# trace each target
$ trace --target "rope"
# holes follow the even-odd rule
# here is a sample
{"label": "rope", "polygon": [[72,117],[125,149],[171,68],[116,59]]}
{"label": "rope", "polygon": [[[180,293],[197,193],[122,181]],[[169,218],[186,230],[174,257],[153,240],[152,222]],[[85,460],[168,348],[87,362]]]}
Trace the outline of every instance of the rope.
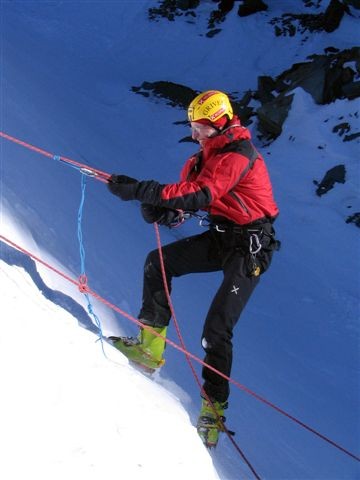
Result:
{"label": "rope", "polygon": [[[94,291],[86,284],[84,288],[89,295],[95,298],[111,309],[118,313],[140,327],[148,330],[153,334],[163,339],[168,344],[197,362],[201,365],[206,367],[227,380],[235,386],[249,395],[255,398],[312,433],[360,463],[360,456],[353,453],[314,429],[261,396],[235,380],[227,376],[177,344],[169,339],[162,336],[152,328],[143,324],[137,319],[104,298]],[[15,248],[37,261],[74,285],[81,291],[83,287],[80,282],[74,279],[57,269],[22,247],[8,239],[4,236],[0,234],[0,239]]]}
{"label": "rope", "polygon": [[[87,301],[87,306],[88,312],[93,319],[98,329],[103,355],[107,358],[104,347],[102,327],[99,319],[93,309],[88,292],[88,281],[85,269],[85,251],[83,243],[82,226],[82,220],[85,197],[86,185],[86,175],[91,176],[103,182],[107,182],[109,175],[104,172],[90,168],[85,165],[68,158],[52,154],[46,151],[0,131],[0,136],[19,145],[43,155],[54,160],[67,164],[69,166],[78,170],[83,174],[81,177],[81,199],[78,214],[78,237],[81,265],[78,288],[84,295]],[[165,288],[175,325],[177,333],[182,349],[186,352],[185,346],[176,317],[169,293],[165,275],[164,265],[161,252],[161,242],[158,227],[156,231],[158,239],[159,250],[161,257],[161,265]],[[254,474],[256,479],[260,479],[244,454],[233,440],[227,428],[219,418],[225,432],[233,443],[244,460]],[[207,399],[212,406],[212,403],[203,388],[193,366],[189,355],[185,353],[186,358],[195,379],[202,393]]]}
{"label": "rope", "polygon": [[185,352],[185,357],[188,363],[202,396],[208,401],[214,412],[221,427],[241,457],[245,462],[257,480],[261,480],[259,476],[237,443],[233,438],[230,432],[219,415],[214,406],[212,401],[204,389],[195,370],[188,353],[182,336],[171,297],[165,270],[159,227],[156,222],[154,225],[156,236],[163,282],[168,303],[176,330],[181,346]]}
{"label": "rope", "polygon": [[[191,363],[191,359],[221,376],[241,390],[255,398],[317,436],[331,445],[357,461],[360,462],[360,457],[351,452],[282,409],[221,372],[186,350],[177,321],[175,323],[181,346],[162,336],[149,326],[144,325],[138,320],[105,299],[88,287],[87,278],[85,272],[85,253],[82,242],[82,234],[81,229],[78,232],[82,270],[81,274],[78,281],[74,280],[69,276],[42,260],[38,257],[13,242],[0,234],[0,239],[42,264],[77,287],[79,291],[85,294],[88,301],[88,310],[99,327],[100,335],[102,341],[102,336],[100,324],[98,317],[94,314],[89,297],[92,296],[113,310],[119,313],[140,327],[148,329],[153,334],[160,337],[167,343],[185,355],[197,380],[198,384],[202,387]],[[63,156],[55,155],[40,148],[34,146],[17,138],[0,131],[0,137],[54,160],[59,161],[79,170],[84,176],[90,176],[106,184],[110,176],[109,174]],[[79,209],[78,218],[78,226],[81,225],[85,190],[85,183],[82,183],[82,198]],[[174,313],[168,289],[167,293],[174,317]],[[241,454],[246,462],[245,457]],[[255,471],[252,472],[257,475]]]}
{"label": "rope", "polygon": [[110,176],[108,173],[102,171],[91,167],[66,157],[58,155],[55,155],[38,147],[32,145],[15,137],[9,135],[2,131],[0,131],[0,137],[40,154],[48,158],[61,162],[79,170],[84,174],[92,177],[106,184]]}
{"label": "rope", "polygon": [[88,281],[85,268],[85,250],[83,242],[82,225],[83,211],[85,199],[86,187],[86,176],[84,173],[81,177],[81,198],[78,212],[77,233],[79,245],[80,255],[80,268],[79,285],[79,289],[84,295],[86,299],[87,303],[87,308],[89,315],[93,318],[94,322],[98,329],[100,343],[101,343],[102,352],[104,356],[107,360],[110,360],[107,355],[104,348],[103,335],[101,323],[98,317],[94,311],[89,295],[87,292],[87,285]]}

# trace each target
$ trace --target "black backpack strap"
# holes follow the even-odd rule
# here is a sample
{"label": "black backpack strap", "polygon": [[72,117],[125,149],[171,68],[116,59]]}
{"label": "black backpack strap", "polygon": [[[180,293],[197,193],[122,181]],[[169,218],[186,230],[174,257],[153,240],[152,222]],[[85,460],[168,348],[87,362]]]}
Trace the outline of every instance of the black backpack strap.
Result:
{"label": "black backpack strap", "polygon": [[254,165],[256,160],[259,156],[258,152],[253,145],[250,140],[236,140],[226,145],[218,151],[220,153],[224,153],[231,152],[238,153],[246,157],[249,161],[248,165],[243,171],[239,179],[239,182],[248,172],[248,171],[252,169]]}

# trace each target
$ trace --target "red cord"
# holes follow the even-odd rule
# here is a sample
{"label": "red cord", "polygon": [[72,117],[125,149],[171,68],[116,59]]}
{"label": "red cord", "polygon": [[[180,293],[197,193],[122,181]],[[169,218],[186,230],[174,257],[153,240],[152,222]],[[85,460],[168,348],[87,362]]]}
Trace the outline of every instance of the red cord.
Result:
{"label": "red cord", "polygon": [[[59,160],[79,168],[80,170],[84,168],[84,173],[88,172],[94,174],[94,178],[102,182],[106,183],[111,176],[107,173],[102,171],[88,166],[66,157],[62,156],[58,156]],[[32,145],[17,138],[9,135],[4,132],[0,131],[0,136],[12,142],[49,158],[54,159],[55,155],[42,149]]]}
{"label": "red cord", "polygon": [[176,330],[181,346],[184,350],[185,356],[202,396],[208,401],[214,412],[221,427],[241,457],[245,462],[257,480],[261,480],[259,476],[237,443],[219,415],[214,406],[212,401],[207,394],[202,385],[191,361],[191,359],[187,352],[185,345],[176,316],[170,293],[165,270],[160,234],[158,225],[154,223],[161,269],[164,287],[168,303]]}
{"label": "red cord", "polygon": [[[343,447],[304,423],[274,404],[259,395],[230,377],[227,376],[188,351],[169,339],[162,336],[150,327],[143,324],[137,319],[110,302],[86,286],[86,292],[113,310],[117,312],[140,327],[147,329],[153,334],[160,337],[170,345],[190,358],[221,376],[240,389],[278,412],[317,436],[357,461],[360,462],[360,456],[352,453]],[[30,252],[0,234],[0,239],[15,248],[42,264],[62,277],[70,282],[78,288],[80,287],[80,283],[72,278],[39,258]]]}

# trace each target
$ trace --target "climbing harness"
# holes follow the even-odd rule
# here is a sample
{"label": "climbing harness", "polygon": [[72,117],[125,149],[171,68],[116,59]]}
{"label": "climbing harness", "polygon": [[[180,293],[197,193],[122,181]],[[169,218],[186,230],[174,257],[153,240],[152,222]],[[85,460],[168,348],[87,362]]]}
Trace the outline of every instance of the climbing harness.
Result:
{"label": "climbing harness", "polygon": [[262,245],[260,239],[264,233],[260,223],[258,228],[251,228],[251,226],[246,226],[227,224],[220,224],[212,221],[208,214],[202,215],[192,212],[183,212],[187,219],[193,217],[198,219],[200,227],[210,228],[220,233],[225,233],[228,231],[248,235],[249,245],[249,251],[251,262],[251,275],[256,277],[260,275],[261,271],[260,267],[256,261],[256,256],[262,248]]}

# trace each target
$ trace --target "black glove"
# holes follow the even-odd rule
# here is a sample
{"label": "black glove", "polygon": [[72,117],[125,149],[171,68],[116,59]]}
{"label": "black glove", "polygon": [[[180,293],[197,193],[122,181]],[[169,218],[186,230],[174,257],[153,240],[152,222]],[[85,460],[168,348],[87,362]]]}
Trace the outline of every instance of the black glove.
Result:
{"label": "black glove", "polygon": [[160,218],[161,214],[162,207],[155,206],[151,204],[143,203],[141,205],[141,212],[142,216],[145,221],[145,222],[150,224],[155,222]]}
{"label": "black glove", "polygon": [[183,219],[182,212],[176,210],[164,208],[164,210],[157,222],[159,225],[163,225],[169,227],[169,228],[177,226],[183,222]]}
{"label": "black glove", "polygon": [[143,203],[141,206],[141,212],[144,219],[147,223],[152,223],[156,222],[160,225],[171,227],[179,224],[183,222],[183,217],[182,212],[177,210],[171,209],[164,207],[155,206],[150,204]]}
{"label": "black glove", "polygon": [[119,197],[125,201],[132,200],[136,198],[136,193],[139,186],[139,182],[135,179],[124,175],[120,175],[112,174],[108,182],[108,188],[111,193]]}

